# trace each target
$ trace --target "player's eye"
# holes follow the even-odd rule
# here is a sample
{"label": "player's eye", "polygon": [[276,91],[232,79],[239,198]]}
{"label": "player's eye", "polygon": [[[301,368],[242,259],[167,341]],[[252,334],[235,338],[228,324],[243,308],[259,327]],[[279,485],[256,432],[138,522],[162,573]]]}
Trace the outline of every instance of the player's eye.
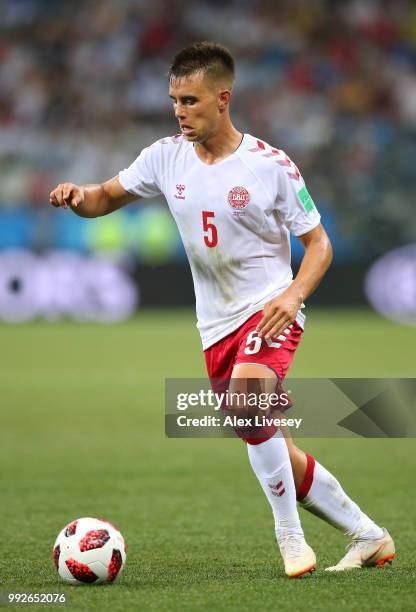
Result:
{"label": "player's eye", "polygon": [[[180,100],[180,104],[189,106],[195,104],[197,100],[194,98],[183,98]],[[178,104],[178,100],[175,99],[171,97],[171,101],[174,106],[177,104]]]}

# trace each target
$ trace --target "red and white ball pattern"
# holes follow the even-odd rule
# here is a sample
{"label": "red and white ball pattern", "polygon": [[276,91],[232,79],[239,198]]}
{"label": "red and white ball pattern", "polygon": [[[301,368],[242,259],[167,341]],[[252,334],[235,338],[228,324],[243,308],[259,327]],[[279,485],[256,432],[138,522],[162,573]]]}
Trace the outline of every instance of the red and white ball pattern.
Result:
{"label": "red and white ball pattern", "polygon": [[64,527],[57,537],[53,551],[53,560],[55,567],[62,579],[69,583],[77,585],[84,584],[97,584],[114,581],[122,570],[126,561],[126,545],[120,532],[110,523],[102,519],[86,517],[75,520]]}

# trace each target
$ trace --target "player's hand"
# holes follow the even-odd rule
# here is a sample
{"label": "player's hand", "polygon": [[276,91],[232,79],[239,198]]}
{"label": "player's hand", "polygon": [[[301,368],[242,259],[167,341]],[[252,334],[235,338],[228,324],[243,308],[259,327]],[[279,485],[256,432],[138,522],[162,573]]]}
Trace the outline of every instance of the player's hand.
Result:
{"label": "player's hand", "polygon": [[84,188],[71,183],[61,183],[50,194],[50,204],[56,207],[68,208],[69,207],[77,207],[84,202],[85,192]]}
{"label": "player's hand", "polygon": [[294,321],[302,302],[290,292],[290,288],[281,295],[273,299],[266,304],[263,311],[263,315],[256,329],[260,337],[264,337],[266,339],[276,337]]}

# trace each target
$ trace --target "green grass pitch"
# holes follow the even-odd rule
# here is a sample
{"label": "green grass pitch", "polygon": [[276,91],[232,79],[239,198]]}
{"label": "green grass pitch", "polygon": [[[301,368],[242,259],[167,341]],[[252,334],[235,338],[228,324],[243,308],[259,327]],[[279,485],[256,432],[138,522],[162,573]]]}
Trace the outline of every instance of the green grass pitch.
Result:
{"label": "green grass pitch", "polygon": [[[413,440],[305,439],[302,446],[335,473],[355,500],[395,537],[398,553],[393,566],[338,575],[326,575],[322,568],[339,560],[347,541],[341,534],[305,512],[301,514],[305,532],[318,557],[318,571],[310,578],[291,582],[285,577],[274,540],[271,511],[249,466],[244,446],[239,440],[223,439],[176,440],[164,438],[164,378],[204,376],[204,365],[191,311],[142,312],[131,322],[113,326],[65,323],[0,327],[2,355],[0,367],[1,413],[0,446],[1,472],[1,519],[0,591],[67,591],[71,610],[156,610],[160,611],[235,610],[411,610],[415,606],[414,505],[415,444]],[[304,337],[290,375],[295,376],[339,376],[414,377],[416,330],[391,324],[368,312],[311,311]],[[128,543],[127,567],[118,581],[112,586],[71,588],[62,583],[52,567],[51,550],[58,531],[73,518],[101,515],[119,526]]]}

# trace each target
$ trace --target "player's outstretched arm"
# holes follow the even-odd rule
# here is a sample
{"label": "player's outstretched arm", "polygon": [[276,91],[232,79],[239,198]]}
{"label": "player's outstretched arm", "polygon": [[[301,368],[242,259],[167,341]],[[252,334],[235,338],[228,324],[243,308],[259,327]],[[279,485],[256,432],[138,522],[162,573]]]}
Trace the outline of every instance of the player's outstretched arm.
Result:
{"label": "player's outstretched arm", "polygon": [[265,305],[262,318],[257,327],[257,332],[266,338],[277,336],[291,323],[295,320],[298,311],[302,303],[316,288],[330,265],[332,258],[332,245],[323,227],[320,223],[318,226],[298,238],[305,248],[305,253],[298,273],[290,286],[280,295],[269,302]]}
{"label": "player's outstretched arm", "polygon": [[55,207],[70,208],[78,215],[82,217],[92,218],[106,215],[117,210],[127,204],[135,200],[139,199],[139,196],[133,195],[125,190],[121,185],[117,175],[111,179],[101,184],[91,184],[79,186],[72,183],[60,183],[50,194],[50,204]]}

